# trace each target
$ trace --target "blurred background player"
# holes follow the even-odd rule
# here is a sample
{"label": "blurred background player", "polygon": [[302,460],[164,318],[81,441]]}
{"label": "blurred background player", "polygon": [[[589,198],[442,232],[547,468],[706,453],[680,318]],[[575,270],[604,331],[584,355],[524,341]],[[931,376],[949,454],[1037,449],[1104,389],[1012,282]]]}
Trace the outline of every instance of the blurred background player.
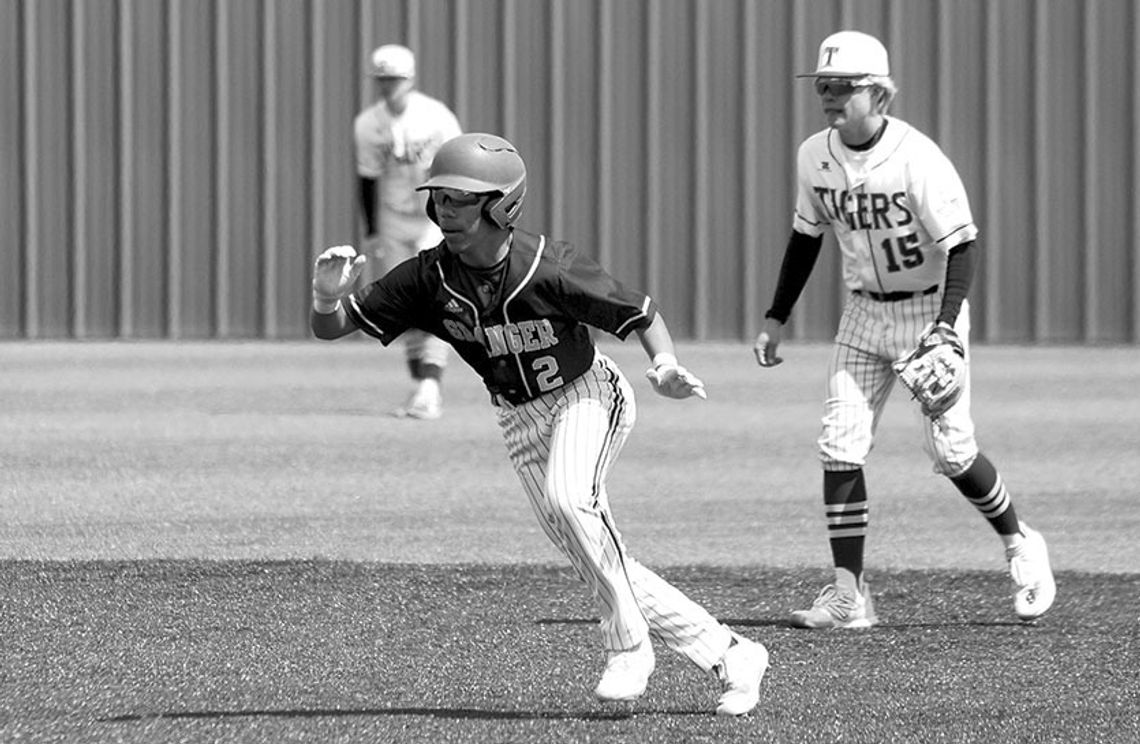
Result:
{"label": "blurred background player", "polygon": [[[365,250],[374,260],[376,276],[391,270],[399,263],[440,242],[442,234],[425,213],[425,197],[414,189],[425,180],[431,162],[442,143],[462,133],[457,117],[445,104],[415,89],[415,58],[411,49],[394,43],[377,47],[370,57],[368,74],[374,84],[376,101],[354,119],[354,136],[359,187],[359,204],[364,225]],[[405,404],[392,412],[395,416],[434,420],[442,414],[441,378],[448,359],[448,345],[434,336],[411,328],[403,338],[408,368],[415,387]]]}
{"label": "blurred background player", "polygon": [[651,635],[705,671],[717,675],[722,691],[716,710],[721,715],[745,715],[756,706],[769,655],[763,646],[735,633],[706,610],[627,553],[608,503],[607,477],[635,423],[636,407],[633,389],[617,365],[597,349],[588,330],[591,326],[623,339],[636,334],[652,363],[647,375],[656,392],[671,398],[704,397],[703,383],[678,364],[671,335],[650,296],[625,287],[572,245],[514,228],[526,190],[525,161],[508,141],[490,134],[467,134],[447,142],[438,152],[423,187],[430,192],[429,213],[443,228],[444,242],[350,295],[365,259],[350,246],[331,247],[319,256],[314,267],[312,329],[318,338],[332,340],[361,329],[386,345],[412,326],[444,337],[481,377],[493,401],[508,455],[544,531],[590,588],[596,601],[606,664],[594,695],[605,702],[635,700],[643,694],[656,664]]}
{"label": "blurred background player", "polygon": [[956,169],[935,143],[905,122],[886,114],[896,93],[885,48],[876,38],[857,31],[841,31],[822,41],[816,71],[799,77],[811,77],[829,127],[803,141],[797,155],[797,190],[793,226],[770,309],[754,347],[760,366],[775,367],[782,329],[817,260],[825,231],[832,230],[838,241],[847,296],[829,364],[827,396],[819,441],[826,517],[836,581],[826,586],[809,609],[792,613],[792,624],[808,628],[856,628],[872,626],[877,620],[863,572],[864,544],[868,526],[868,504],[863,470],[884,406],[896,379],[891,363],[907,354],[935,323],[954,328],[966,348],[967,368],[962,398],[936,422],[921,416],[924,448],[938,473],[946,477],[988,521],[1003,542],[1014,586],[1014,608],[1019,618],[1031,621],[1050,609],[1056,589],[1043,537],[1018,520],[1009,492],[994,465],[978,449],[970,410],[967,296],[979,250],[968,199]]}

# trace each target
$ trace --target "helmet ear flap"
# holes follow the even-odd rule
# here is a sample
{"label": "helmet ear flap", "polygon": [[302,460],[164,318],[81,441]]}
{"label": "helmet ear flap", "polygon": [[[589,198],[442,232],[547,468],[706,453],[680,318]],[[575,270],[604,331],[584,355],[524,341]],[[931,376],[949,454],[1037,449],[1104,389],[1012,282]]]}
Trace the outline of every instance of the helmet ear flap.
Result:
{"label": "helmet ear flap", "polygon": [[501,229],[509,228],[515,221],[519,215],[526,190],[525,176],[506,193],[494,200],[489,202],[485,208],[485,214],[490,221]]}

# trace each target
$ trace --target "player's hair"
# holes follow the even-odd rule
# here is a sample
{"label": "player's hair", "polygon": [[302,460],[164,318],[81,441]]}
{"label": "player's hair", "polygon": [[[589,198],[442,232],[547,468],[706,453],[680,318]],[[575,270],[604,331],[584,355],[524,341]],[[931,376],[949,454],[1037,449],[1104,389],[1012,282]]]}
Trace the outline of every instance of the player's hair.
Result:
{"label": "player's hair", "polygon": [[871,76],[870,80],[879,113],[884,114],[888,112],[891,105],[898,92],[897,85],[890,76]]}

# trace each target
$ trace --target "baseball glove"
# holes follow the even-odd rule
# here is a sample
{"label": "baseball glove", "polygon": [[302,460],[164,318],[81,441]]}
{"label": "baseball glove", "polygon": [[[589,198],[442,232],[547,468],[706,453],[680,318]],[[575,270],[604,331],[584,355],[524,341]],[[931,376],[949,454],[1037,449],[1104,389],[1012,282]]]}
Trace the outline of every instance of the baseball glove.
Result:
{"label": "baseball glove", "polygon": [[965,350],[962,341],[952,327],[942,324],[935,324],[922,334],[916,348],[892,365],[899,380],[919,402],[925,415],[932,419],[937,420],[958,401],[962,394],[966,371]]}

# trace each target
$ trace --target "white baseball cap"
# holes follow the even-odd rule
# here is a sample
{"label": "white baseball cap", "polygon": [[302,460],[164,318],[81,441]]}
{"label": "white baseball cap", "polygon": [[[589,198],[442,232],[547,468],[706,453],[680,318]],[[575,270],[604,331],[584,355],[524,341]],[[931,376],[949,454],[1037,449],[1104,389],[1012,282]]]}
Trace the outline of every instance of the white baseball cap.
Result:
{"label": "white baseball cap", "polygon": [[415,60],[413,52],[405,46],[394,44],[388,44],[379,47],[371,53],[369,75],[376,77],[409,78],[415,77]]}
{"label": "white baseball cap", "polygon": [[890,77],[889,63],[887,50],[879,40],[868,34],[857,31],[845,30],[830,35],[820,45],[817,69],[813,72],[801,74],[795,77],[836,77],[859,78],[871,76]]}

